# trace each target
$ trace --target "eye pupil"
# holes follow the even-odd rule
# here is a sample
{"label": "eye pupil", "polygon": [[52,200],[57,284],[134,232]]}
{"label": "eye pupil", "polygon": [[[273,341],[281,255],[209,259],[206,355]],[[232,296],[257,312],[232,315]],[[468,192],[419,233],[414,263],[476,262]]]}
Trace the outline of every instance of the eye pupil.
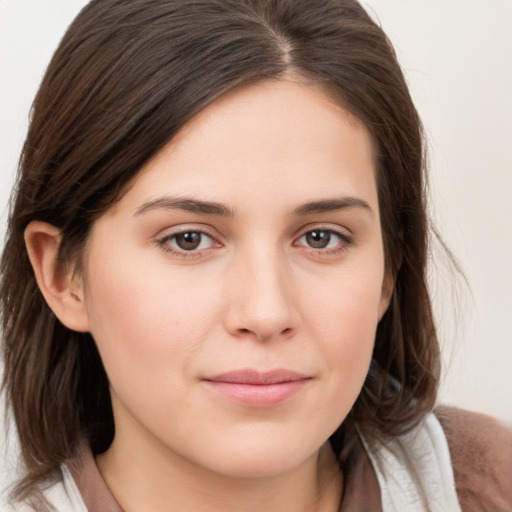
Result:
{"label": "eye pupil", "polygon": [[322,230],[316,230],[306,233],[306,240],[309,246],[315,248],[325,248],[329,244],[331,237],[330,232]]}
{"label": "eye pupil", "polygon": [[187,232],[183,233],[175,235],[176,244],[183,250],[194,250],[200,245],[201,241],[201,233],[197,232]]}

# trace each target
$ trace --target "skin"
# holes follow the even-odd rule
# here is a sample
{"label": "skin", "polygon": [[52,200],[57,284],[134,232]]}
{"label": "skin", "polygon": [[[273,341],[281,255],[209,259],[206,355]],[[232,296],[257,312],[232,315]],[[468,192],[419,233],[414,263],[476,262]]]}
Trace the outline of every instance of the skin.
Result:
{"label": "skin", "polygon": [[[388,305],[392,286],[386,276],[371,139],[364,126],[316,86],[285,80],[262,83],[230,92],[198,114],[155,158],[145,165],[120,201],[95,222],[85,250],[83,275],[77,281],[57,266],[55,257],[59,241],[58,230],[42,223],[31,223],[26,234],[29,253],[45,297],[58,316],[70,328],[92,332],[110,380],[117,434],[109,450],[96,461],[111,491],[124,510],[183,511],[245,510],[293,511],[338,510],[342,479],[326,440],[343,421],[358,396],[370,364],[376,327]],[[205,379],[229,371],[250,368],[262,372],[282,367],[308,376],[298,393],[275,405],[260,408],[238,402],[211,388]],[[194,201],[214,203],[219,211],[199,211]],[[196,249],[182,233],[199,242]]]}

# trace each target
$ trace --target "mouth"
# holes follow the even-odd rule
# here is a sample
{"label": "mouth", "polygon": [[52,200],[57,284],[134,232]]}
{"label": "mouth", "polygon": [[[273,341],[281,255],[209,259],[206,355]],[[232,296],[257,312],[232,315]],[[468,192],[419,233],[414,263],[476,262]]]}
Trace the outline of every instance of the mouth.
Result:
{"label": "mouth", "polygon": [[286,402],[299,392],[312,380],[310,376],[300,373],[284,369],[278,369],[265,372],[249,369],[244,369],[224,373],[203,379],[206,386],[213,391],[230,400],[246,406],[255,407],[272,407]]}

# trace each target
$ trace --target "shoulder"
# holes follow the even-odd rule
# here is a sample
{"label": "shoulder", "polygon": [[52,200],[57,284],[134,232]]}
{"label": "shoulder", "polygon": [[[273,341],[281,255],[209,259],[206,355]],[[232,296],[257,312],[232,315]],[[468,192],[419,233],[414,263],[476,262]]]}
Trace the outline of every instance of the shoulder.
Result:
{"label": "shoulder", "polygon": [[512,430],[497,420],[489,416],[452,407],[443,406],[436,409],[435,413],[441,424],[447,438],[453,469],[457,493],[462,509],[466,512],[503,512],[511,510],[512,498]]}

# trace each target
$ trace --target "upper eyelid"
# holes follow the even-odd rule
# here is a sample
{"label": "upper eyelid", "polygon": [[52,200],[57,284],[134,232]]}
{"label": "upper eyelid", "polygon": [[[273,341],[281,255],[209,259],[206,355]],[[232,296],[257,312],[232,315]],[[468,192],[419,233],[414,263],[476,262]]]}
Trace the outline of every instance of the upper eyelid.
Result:
{"label": "upper eyelid", "polygon": [[[191,258],[193,254],[199,255],[199,254],[224,245],[224,242],[220,240],[220,237],[213,233],[211,233],[211,230],[204,227],[190,226],[179,228],[175,225],[174,229],[170,227],[160,231],[160,234],[154,237],[154,240],[157,245],[163,247],[167,245],[168,249],[163,249],[167,252],[173,252],[177,254],[187,255]],[[200,249],[187,250],[172,247],[170,243],[176,237],[181,234],[187,233],[188,232],[196,232],[206,236],[212,240],[212,247]]]}
{"label": "upper eyelid", "polygon": [[341,238],[352,238],[352,235],[350,235],[340,230],[332,228],[327,228],[317,227],[319,228],[314,228],[303,231],[297,238],[298,239],[302,238],[302,237],[311,232],[316,231],[323,231],[328,232],[340,237]]}
{"label": "upper eyelid", "polygon": [[189,232],[198,232],[206,235],[217,241],[221,238],[217,231],[212,228],[208,226],[200,225],[183,225],[181,224],[176,226],[170,226],[159,231],[155,238],[160,239],[170,238],[177,235]]}
{"label": "upper eyelid", "polygon": [[[208,225],[190,223],[192,224],[179,224],[175,226],[169,226],[161,230],[155,237],[156,240],[161,241],[186,232],[197,232],[202,233],[208,236],[218,243],[225,244],[225,238],[214,228]],[[292,235],[293,243],[309,232],[316,230],[322,230],[331,232],[345,239],[354,239],[354,234],[350,229],[344,226],[335,225],[328,223],[317,222],[311,223],[296,230]]]}
{"label": "upper eyelid", "polygon": [[[341,226],[332,227],[332,225],[328,226],[321,223],[319,224],[312,224],[301,230],[293,239],[292,245],[296,247],[302,247],[306,249],[309,249],[317,254],[332,254],[338,251],[348,249],[349,246],[353,246],[356,241],[356,235],[350,230]],[[332,233],[339,238],[339,242],[335,247],[327,248],[311,248],[303,244],[299,244],[300,239],[310,232],[315,231],[316,230],[323,231],[327,231]]]}
{"label": "upper eyelid", "polygon": [[[336,230],[332,229],[325,229],[317,228],[318,231],[326,231],[331,233],[338,237],[341,241],[341,243],[346,243],[344,244],[352,243],[354,238],[352,235],[348,235]],[[308,233],[309,233],[316,230],[315,229],[311,229],[305,231],[299,236],[295,238],[293,243],[295,244],[296,243],[301,239]]]}
{"label": "upper eyelid", "polygon": [[156,245],[160,247],[164,252],[172,254],[176,257],[193,259],[199,257],[204,253],[216,247],[209,247],[201,249],[194,249],[188,250],[173,246],[170,242],[179,235],[189,232],[201,233],[201,235],[206,235],[212,242],[213,246],[222,246],[219,240],[203,229],[199,229],[183,229],[168,233],[156,238],[155,241]]}
{"label": "upper eyelid", "polygon": [[325,223],[320,222],[316,223],[312,223],[302,227],[294,232],[294,239],[298,239],[305,234],[312,231],[319,230],[329,231],[339,235],[343,237],[350,237],[350,238],[354,236],[353,232],[348,228],[343,226],[335,225],[331,223]]}

